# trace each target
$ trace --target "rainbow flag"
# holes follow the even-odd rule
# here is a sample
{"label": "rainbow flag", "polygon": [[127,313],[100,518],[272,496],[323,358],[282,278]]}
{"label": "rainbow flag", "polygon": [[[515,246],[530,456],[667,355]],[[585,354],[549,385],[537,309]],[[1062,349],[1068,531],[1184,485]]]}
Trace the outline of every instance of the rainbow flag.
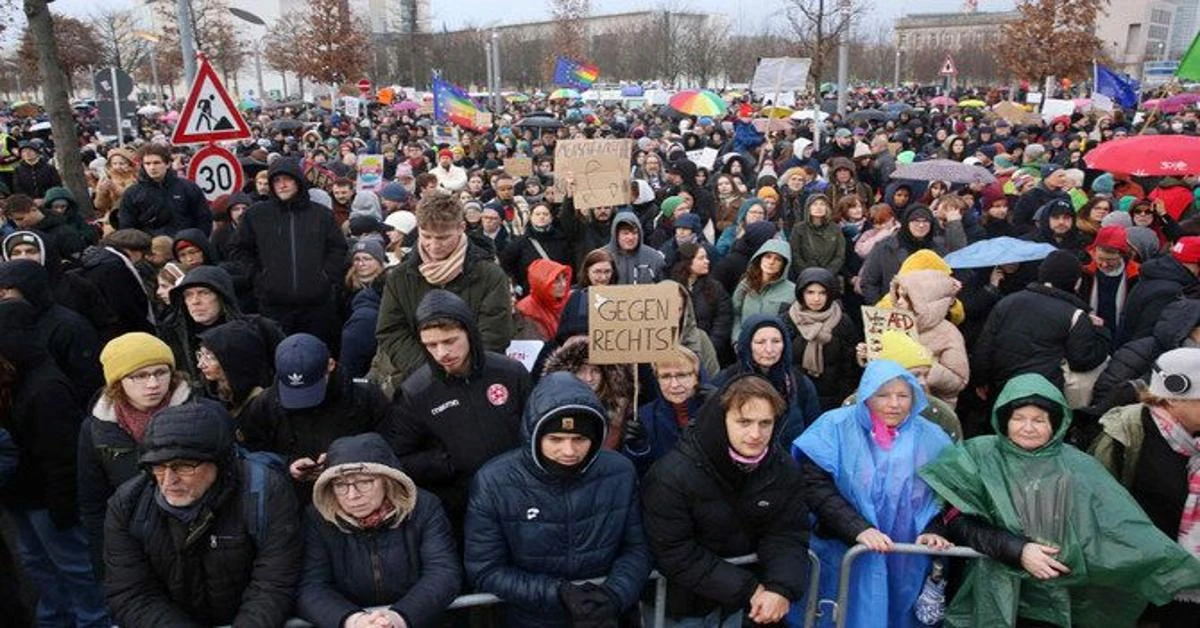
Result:
{"label": "rainbow flag", "polygon": [[595,65],[576,61],[562,56],[558,56],[553,80],[554,84],[586,90],[596,81],[600,69]]}
{"label": "rainbow flag", "polygon": [[441,122],[450,122],[462,127],[473,130],[478,130],[476,122],[477,117],[481,110],[463,89],[434,76],[432,86],[434,109],[434,120]]}

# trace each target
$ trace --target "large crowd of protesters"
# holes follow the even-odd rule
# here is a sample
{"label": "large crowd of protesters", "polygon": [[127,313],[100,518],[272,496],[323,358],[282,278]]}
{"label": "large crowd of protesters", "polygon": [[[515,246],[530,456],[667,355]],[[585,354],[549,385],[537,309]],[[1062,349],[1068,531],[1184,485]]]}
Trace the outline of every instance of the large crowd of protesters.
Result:
{"label": "large crowd of protesters", "polygon": [[[831,626],[830,605],[809,603],[811,561],[819,562],[818,598],[836,599],[842,556],[856,544],[870,550],[853,564],[844,618],[854,628],[945,626],[1200,626],[1200,171],[1159,178],[1089,168],[1086,153],[1127,136],[1154,134],[1165,143],[1199,133],[1200,110],[1142,118],[1121,110],[1009,121],[985,107],[935,106],[920,92],[861,89],[850,95],[850,113],[756,123],[752,98],[735,96],[726,115],[702,116],[610,103],[512,103],[488,130],[448,129],[419,112],[372,104],[355,116],[302,103],[246,113],[254,136],[230,145],[244,170],[245,188],[212,201],[185,175],[193,149],[169,145],[170,122],[140,117],[127,144],[97,136],[94,111],[76,109],[78,146],[55,146],[24,117],[10,116],[0,138],[0,499],[9,524],[0,544],[0,620],[50,627],[281,626],[292,617],[326,628],[648,626],[654,603],[652,569],[666,579],[666,625],[684,628],[803,625],[810,606]],[[600,364],[589,361],[589,290],[628,284],[667,284],[681,296],[677,343],[652,363]],[[574,201],[583,179],[553,163],[558,140],[631,138],[628,204],[582,209]],[[938,159],[985,171],[987,183],[893,177],[898,168]],[[906,311],[916,323],[909,332],[864,330],[863,306]],[[65,187],[56,159],[69,150],[83,153],[90,204]],[[500,606],[448,611],[456,595],[494,593]],[[382,155],[382,183],[368,187],[357,175],[363,155]],[[993,263],[958,265],[952,254],[992,242]],[[949,547],[970,547],[984,558],[948,560]],[[1033,248],[1042,252],[1018,262],[1003,254]],[[920,544],[926,553],[896,553],[896,544]]]}

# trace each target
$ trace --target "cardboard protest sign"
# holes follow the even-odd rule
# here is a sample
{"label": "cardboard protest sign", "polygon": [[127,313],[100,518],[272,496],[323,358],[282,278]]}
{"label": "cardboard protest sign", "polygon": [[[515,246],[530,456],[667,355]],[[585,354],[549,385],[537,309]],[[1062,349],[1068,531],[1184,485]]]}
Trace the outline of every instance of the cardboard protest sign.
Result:
{"label": "cardboard protest sign", "polygon": [[357,191],[379,191],[383,185],[383,172],[384,160],[382,155],[362,155],[358,157],[357,164]]}
{"label": "cardboard protest sign", "polygon": [[862,306],[862,313],[868,359],[876,359],[880,352],[882,344],[881,338],[884,332],[891,330],[899,331],[906,334],[915,340],[919,340],[916,315],[912,312],[907,310]]}
{"label": "cardboard protest sign", "polygon": [[515,177],[526,177],[532,175],[532,158],[526,157],[513,157],[503,159],[503,168],[506,173]]}
{"label": "cardboard protest sign", "polygon": [[718,150],[710,147],[693,150],[686,152],[687,159],[695,164],[699,168],[704,168],[712,172],[712,170],[718,154]]}
{"label": "cardboard protest sign", "polygon": [[1047,123],[1057,117],[1064,116],[1070,116],[1075,110],[1075,105],[1072,100],[1049,98],[1045,98],[1042,103],[1041,116]]}
{"label": "cardboard protest sign", "polygon": [[653,362],[663,357],[679,343],[679,325],[683,304],[678,288],[673,284],[593,286],[588,291],[588,312],[589,364],[612,364]]}
{"label": "cardboard protest sign", "polygon": [[630,201],[630,167],[633,142],[628,139],[584,139],[580,140],[560,140],[556,142],[554,158],[556,183],[559,187],[560,197],[565,196],[565,176],[567,172],[573,173],[575,184],[574,204],[577,209],[589,209],[600,207],[627,205]]}

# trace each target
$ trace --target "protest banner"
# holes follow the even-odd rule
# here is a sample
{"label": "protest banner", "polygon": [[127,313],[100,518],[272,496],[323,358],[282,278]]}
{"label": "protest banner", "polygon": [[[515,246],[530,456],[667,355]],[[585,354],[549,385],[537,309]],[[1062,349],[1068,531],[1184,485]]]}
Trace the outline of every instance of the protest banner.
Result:
{"label": "protest banner", "polygon": [[907,310],[862,306],[862,313],[868,359],[876,359],[880,353],[883,333],[890,330],[903,332],[915,340],[919,340],[916,315],[912,312]]}
{"label": "protest banner", "polygon": [[1049,98],[1045,98],[1042,103],[1041,114],[1043,120],[1049,122],[1054,119],[1061,116],[1069,116],[1075,112],[1075,105],[1072,100]]}
{"label": "protest banner", "polygon": [[554,158],[556,183],[560,197],[565,196],[566,191],[565,184],[566,173],[572,173],[575,181],[574,205],[578,209],[627,205],[630,201],[630,167],[633,142],[628,139],[584,139],[580,140],[560,140],[556,142]]}
{"label": "protest banner", "polygon": [[700,149],[692,150],[686,152],[687,159],[693,163],[699,168],[704,168],[712,172],[719,150],[709,147]]}
{"label": "protest banner", "polygon": [[383,187],[383,174],[384,160],[382,155],[376,154],[374,155],[363,155],[358,158],[357,165],[357,191],[366,191],[377,192]]}
{"label": "protest banner", "polygon": [[532,158],[526,157],[512,157],[503,159],[503,168],[506,173],[515,177],[527,177],[532,175]]}
{"label": "protest banner", "polygon": [[666,356],[669,351],[678,345],[680,316],[683,305],[678,288],[673,284],[592,286],[588,290],[588,310],[589,364],[617,364],[653,362]]}

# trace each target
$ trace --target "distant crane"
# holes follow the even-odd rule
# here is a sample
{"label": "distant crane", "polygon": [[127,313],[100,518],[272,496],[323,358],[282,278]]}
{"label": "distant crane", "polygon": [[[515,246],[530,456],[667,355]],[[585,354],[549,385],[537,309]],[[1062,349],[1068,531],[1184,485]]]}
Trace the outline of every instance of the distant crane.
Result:
{"label": "distant crane", "polygon": [[962,12],[968,14],[977,12],[978,8],[978,0],[963,0]]}

